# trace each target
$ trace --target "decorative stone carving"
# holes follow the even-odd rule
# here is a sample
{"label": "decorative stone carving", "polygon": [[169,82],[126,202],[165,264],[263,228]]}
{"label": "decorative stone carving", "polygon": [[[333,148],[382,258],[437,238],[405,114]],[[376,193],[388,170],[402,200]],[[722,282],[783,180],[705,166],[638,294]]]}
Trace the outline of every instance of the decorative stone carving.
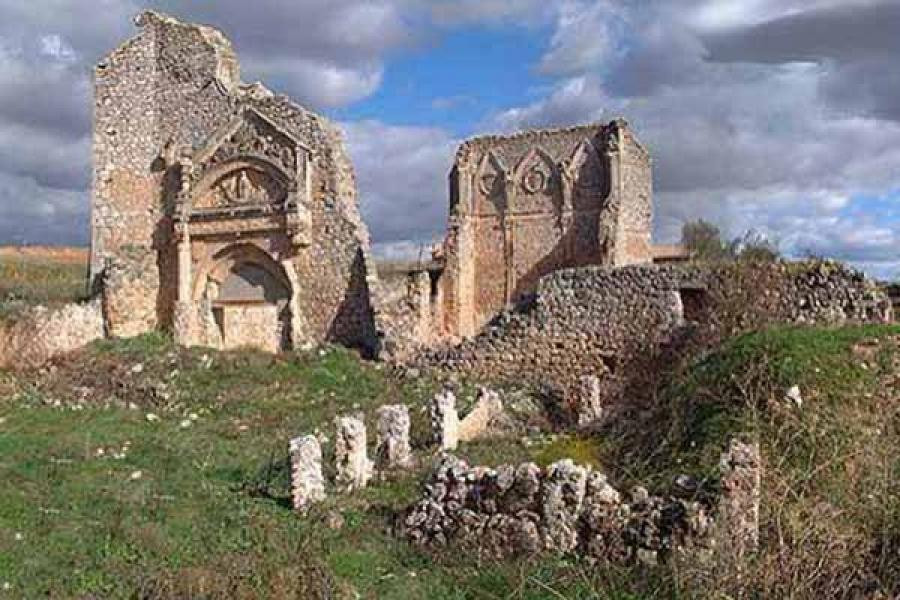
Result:
{"label": "decorative stone carving", "polygon": [[373,463],[367,458],[367,435],[363,415],[359,414],[354,416],[337,417],[335,421],[336,427],[336,446],[335,450],[337,474],[336,479],[337,484],[347,491],[364,488],[373,475]]}
{"label": "decorative stone carving", "polygon": [[522,160],[517,170],[521,181],[521,187],[527,194],[539,194],[549,192],[554,173],[555,163],[549,155],[541,149],[536,148],[529,151]]}
{"label": "decorative stone carving", "polygon": [[289,448],[291,461],[292,500],[294,509],[303,513],[313,504],[326,499],[324,479],[322,472],[322,453],[320,445],[315,436],[309,435],[291,440]]}
{"label": "decorative stone carving", "polygon": [[410,423],[409,409],[403,405],[382,406],[378,411],[378,416],[376,446],[376,465],[381,469],[408,468],[412,462],[412,456],[409,439]]}
{"label": "decorative stone carving", "polygon": [[210,191],[202,197],[195,200],[194,209],[223,208],[237,206],[255,206],[282,203],[285,199],[286,191],[281,183],[263,171],[249,168],[241,168],[226,175],[218,180]]}
{"label": "decorative stone carving", "polygon": [[459,419],[455,404],[457,399],[451,390],[445,390],[434,396],[431,406],[431,422],[436,442],[443,451],[453,451],[458,447],[459,437]]}
{"label": "decorative stone carving", "polygon": [[571,162],[572,175],[575,187],[580,191],[595,194],[602,193],[607,186],[608,175],[606,167],[597,150],[591,142],[584,140],[578,147],[573,155]]}
{"label": "decorative stone carving", "polygon": [[238,157],[250,156],[263,158],[282,169],[286,174],[293,174],[298,171],[297,144],[289,137],[280,131],[269,121],[254,111],[246,110],[239,126],[232,126],[232,132],[217,145],[211,155],[203,164],[206,169]]}

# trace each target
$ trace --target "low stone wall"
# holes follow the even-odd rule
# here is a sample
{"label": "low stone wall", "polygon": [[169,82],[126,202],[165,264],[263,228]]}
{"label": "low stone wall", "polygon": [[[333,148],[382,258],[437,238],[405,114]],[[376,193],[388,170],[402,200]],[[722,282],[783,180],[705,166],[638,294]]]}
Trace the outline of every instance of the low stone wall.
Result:
{"label": "low stone wall", "polygon": [[677,548],[704,542],[712,531],[712,518],[700,503],[689,500],[651,496],[642,488],[635,488],[626,498],[608,483],[604,475],[566,459],[543,469],[532,463],[495,468],[472,467],[452,456],[446,456],[426,482],[423,498],[408,510],[399,524],[400,534],[417,546],[440,548],[452,543],[500,558],[548,552],[575,553],[595,558],[618,560],[637,558],[653,562]]}
{"label": "low stone wall", "polygon": [[643,266],[616,268],[589,268],[560,271],[543,279],[533,300],[498,316],[481,334],[457,346],[431,351],[414,361],[420,366],[431,366],[447,371],[464,373],[479,380],[557,384],[571,390],[583,376],[599,376],[605,383],[630,377],[638,359],[648,357],[688,333],[710,343],[744,331],[775,323],[828,323],[884,321],[890,319],[890,301],[860,273],[838,264],[820,262],[747,264]]}
{"label": "low stone wall", "polygon": [[565,459],[543,469],[532,463],[494,468],[472,467],[452,456],[446,454],[424,484],[423,498],[407,510],[398,523],[399,533],[415,545],[436,548],[454,544],[501,558],[547,552],[581,555],[596,559],[657,561],[664,560],[676,550],[707,549],[744,554],[755,549],[758,538],[761,464],[758,445],[733,439],[721,457],[720,474],[723,485],[721,496],[706,506],[692,498],[697,490],[682,486],[683,497],[651,496],[644,488],[636,487],[626,496],[616,490],[603,474]]}
{"label": "low stone wall", "polygon": [[75,350],[104,337],[104,321],[101,300],[98,298],[88,303],[80,304],[71,304],[58,308],[51,309],[41,306],[30,309],[13,323],[0,323],[0,368],[26,368],[39,366],[56,355]]}

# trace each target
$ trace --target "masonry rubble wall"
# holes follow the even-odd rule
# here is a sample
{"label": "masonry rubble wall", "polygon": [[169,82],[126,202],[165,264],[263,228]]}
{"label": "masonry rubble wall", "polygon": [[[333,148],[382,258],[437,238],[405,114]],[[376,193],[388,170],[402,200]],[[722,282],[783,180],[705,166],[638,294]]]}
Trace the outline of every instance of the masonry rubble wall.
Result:
{"label": "masonry rubble wall", "polygon": [[543,469],[532,463],[500,466],[496,468],[472,467],[452,455],[444,457],[425,483],[422,498],[403,514],[398,526],[401,534],[415,545],[438,548],[453,544],[503,558],[546,552],[581,554],[592,558],[658,560],[680,547],[707,546],[712,520],[710,511],[696,501],[652,496],[639,487],[626,496],[611,486],[603,474],[565,459]]}
{"label": "masonry rubble wall", "polygon": [[566,270],[551,274],[542,280],[535,295],[515,309],[503,312],[475,338],[423,354],[413,364],[462,373],[481,381],[525,382],[534,384],[553,383],[570,391],[583,376],[596,376],[602,380],[608,398],[630,375],[636,361],[653,355],[690,331],[712,341],[775,323],[808,324],[812,323],[881,322],[890,318],[890,302],[862,274],[834,262],[761,264],[601,267]]}
{"label": "masonry rubble wall", "polygon": [[69,304],[58,308],[36,307],[30,309],[10,324],[0,321],[0,368],[27,368],[40,366],[57,355],[78,349],[105,336],[102,301],[98,298],[92,301],[81,304]]}

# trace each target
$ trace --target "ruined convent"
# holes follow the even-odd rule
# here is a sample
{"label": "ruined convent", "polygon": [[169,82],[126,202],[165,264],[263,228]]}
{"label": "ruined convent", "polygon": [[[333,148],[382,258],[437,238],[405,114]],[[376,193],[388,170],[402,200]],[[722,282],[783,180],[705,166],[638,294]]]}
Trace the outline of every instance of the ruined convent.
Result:
{"label": "ruined convent", "polygon": [[358,349],[367,356],[462,371],[487,378],[555,378],[569,383],[599,370],[622,374],[631,358],[651,353],[690,323],[720,324],[738,291],[746,295],[739,320],[743,327],[773,321],[799,322],[886,319],[882,298],[859,273],[830,267],[812,273],[772,263],[753,277],[764,289],[747,294],[746,279],[714,265],[661,265],[686,258],[680,248],[652,246],[652,177],[650,156],[625,121],[476,138],[461,144],[450,172],[446,237],[423,261],[377,270],[361,215],[353,167],[337,126],[260,85],[242,83],[237,55],[225,35],[210,27],[188,24],[153,11],[137,17],[138,34],[100,61],[95,70],[90,301],[52,309],[39,308],[10,326],[0,323],[0,364],[35,365],[104,337],[131,337],[153,331],[169,331],[180,345],[227,349],[250,346],[271,352],[335,343]]}
{"label": "ruined convent", "polygon": [[410,271],[399,292],[379,280],[369,252],[368,232],[360,217],[353,168],[335,125],[258,84],[241,83],[239,61],[229,41],[216,29],[188,24],[148,11],[136,19],[141,31],[98,64],[95,73],[94,181],[92,204],[91,279],[104,289],[104,316],[110,336],[131,336],[159,328],[171,330],[180,343],[226,349],[250,345],[273,351],[331,341],[374,351],[394,333],[424,343],[471,336],[501,310],[534,290],[539,278],[562,268],[590,265],[623,265],[653,261],[650,239],[652,205],[650,157],[624,121],[471,140],[461,146],[450,176],[449,223],[446,240],[426,267]]}

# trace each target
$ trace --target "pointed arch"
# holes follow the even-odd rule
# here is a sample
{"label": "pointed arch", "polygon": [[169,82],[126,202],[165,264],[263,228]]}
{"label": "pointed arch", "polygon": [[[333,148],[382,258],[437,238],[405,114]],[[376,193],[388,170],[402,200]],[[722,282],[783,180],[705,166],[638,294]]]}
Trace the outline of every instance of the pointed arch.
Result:
{"label": "pointed arch", "polygon": [[578,145],[574,151],[570,160],[572,178],[577,203],[583,208],[590,208],[589,203],[596,209],[596,204],[606,198],[610,192],[609,169],[605,157],[590,140],[584,139]]}
{"label": "pointed arch", "polygon": [[488,151],[481,160],[475,175],[476,203],[482,204],[482,209],[474,208],[476,212],[502,212],[505,208],[505,185],[508,171],[503,162],[493,151]]}
{"label": "pointed arch", "polygon": [[540,146],[530,148],[518,164],[514,173],[515,180],[524,192],[530,194],[552,194],[557,177],[557,168],[556,163],[550,154]]}

